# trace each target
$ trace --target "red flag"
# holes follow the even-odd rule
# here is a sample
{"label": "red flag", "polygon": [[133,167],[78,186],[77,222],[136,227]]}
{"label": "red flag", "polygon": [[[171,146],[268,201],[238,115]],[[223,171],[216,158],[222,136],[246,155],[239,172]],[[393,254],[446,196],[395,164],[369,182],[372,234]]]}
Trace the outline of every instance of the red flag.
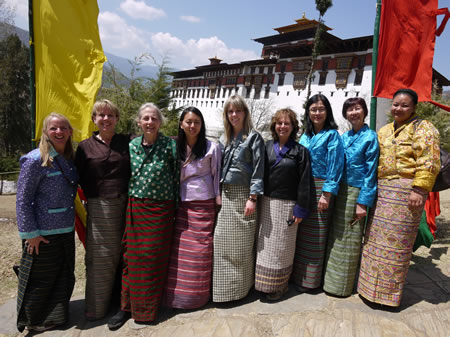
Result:
{"label": "red flag", "polygon": [[[440,35],[450,15],[447,8],[438,10],[438,0],[382,0],[379,46],[378,50],[377,69],[374,91],[374,96],[387,98],[391,98],[396,91],[401,88],[411,88],[418,93],[419,101],[431,101],[432,83],[432,68],[436,35]],[[436,30],[436,15],[445,14],[446,16],[438,30]],[[449,111],[450,107],[440,106]]]}

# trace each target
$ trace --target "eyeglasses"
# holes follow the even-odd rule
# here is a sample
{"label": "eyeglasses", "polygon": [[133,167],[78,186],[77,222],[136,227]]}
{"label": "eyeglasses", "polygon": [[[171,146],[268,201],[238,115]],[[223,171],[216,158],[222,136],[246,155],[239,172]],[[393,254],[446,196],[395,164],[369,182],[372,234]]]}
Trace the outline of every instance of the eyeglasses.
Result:
{"label": "eyeglasses", "polygon": [[325,107],[322,107],[318,108],[310,108],[309,111],[311,113],[321,113],[326,112],[326,108]]}

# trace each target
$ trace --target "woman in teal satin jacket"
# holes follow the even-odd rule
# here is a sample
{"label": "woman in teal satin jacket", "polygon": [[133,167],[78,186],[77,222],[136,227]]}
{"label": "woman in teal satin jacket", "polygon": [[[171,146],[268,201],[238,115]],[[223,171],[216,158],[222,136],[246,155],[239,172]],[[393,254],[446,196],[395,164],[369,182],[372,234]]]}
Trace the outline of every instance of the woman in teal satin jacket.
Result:
{"label": "woman in teal satin jacket", "polygon": [[298,230],[293,276],[297,291],[301,292],[321,287],[323,264],[326,248],[331,199],[333,195],[337,195],[344,165],[344,152],[341,138],[337,130],[337,126],[334,120],[330,103],[324,95],[319,94],[313,96],[308,100],[305,111],[304,126],[305,131],[300,140],[300,144],[306,147],[310,153],[312,173],[315,185],[312,211],[308,219],[303,221]]}
{"label": "woman in teal satin jacket", "polygon": [[342,113],[344,118],[350,122],[353,128],[342,136],[345,154],[345,164],[343,177],[334,209],[333,218],[330,229],[325,266],[324,289],[327,293],[339,296],[350,296],[352,292],[356,275],[360,255],[362,238],[367,208],[372,207],[376,196],[377,186],[377,171],[379,151],[377,134],[365,124],[364,120],[369,113],[364,99],[356,97],[348,99],[344,102]]}

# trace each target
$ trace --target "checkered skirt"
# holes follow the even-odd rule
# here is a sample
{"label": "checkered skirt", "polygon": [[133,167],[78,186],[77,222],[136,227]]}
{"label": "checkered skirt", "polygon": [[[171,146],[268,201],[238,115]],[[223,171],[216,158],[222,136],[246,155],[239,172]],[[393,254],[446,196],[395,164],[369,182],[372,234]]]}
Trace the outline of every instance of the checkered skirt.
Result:
{"label": "checkered skirt", "polygon": [[240,299],[245,297],[253,285],[254,279],[254,267],[255,263],[254,250],[254,246],[256,226],[256,212],[248,217],[243,215],[246,202],[250,192],[249,187],[226,184],[222,185],[222,208],[218,216],[217,225],[215,229],[214,236],[213,283],[212,297],[214,302],[226,302]]}
{"label": "checkered skirt", "polygon": [[291,200],[284,200],[263,196],[260,209],[260,223],[257,247],[257,252],[255,276],[255,289],[262,292],[271,293],[282,290],[287,284],[292,271],[296,242],[297,231],[298,225],[293,224],[288,227],[287,220],[292,218],[295,201]]}

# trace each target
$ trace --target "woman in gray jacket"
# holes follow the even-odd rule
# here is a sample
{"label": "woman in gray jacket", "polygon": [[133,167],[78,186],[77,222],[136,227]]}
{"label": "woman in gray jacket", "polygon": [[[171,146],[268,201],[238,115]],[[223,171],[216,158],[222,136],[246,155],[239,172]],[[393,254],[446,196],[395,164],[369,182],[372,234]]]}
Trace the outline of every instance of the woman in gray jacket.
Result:
{"label": "woman in gray jacket", "polygon": [[240,299],[245,297],[253,285],[254,279],[254,248],[256,224],[256,204],[258,195],[263,194],[264,163],[264,141],[260,134],[253,130],[250,112],[243,98],[235,95],[229,97],[225,104],[223,114],[225,132],[220,141],[222,152],[222,171],[221,175],[222,191],[222,208],[219,214],[214,236],[213,294],[213,302],[226,302]]}

